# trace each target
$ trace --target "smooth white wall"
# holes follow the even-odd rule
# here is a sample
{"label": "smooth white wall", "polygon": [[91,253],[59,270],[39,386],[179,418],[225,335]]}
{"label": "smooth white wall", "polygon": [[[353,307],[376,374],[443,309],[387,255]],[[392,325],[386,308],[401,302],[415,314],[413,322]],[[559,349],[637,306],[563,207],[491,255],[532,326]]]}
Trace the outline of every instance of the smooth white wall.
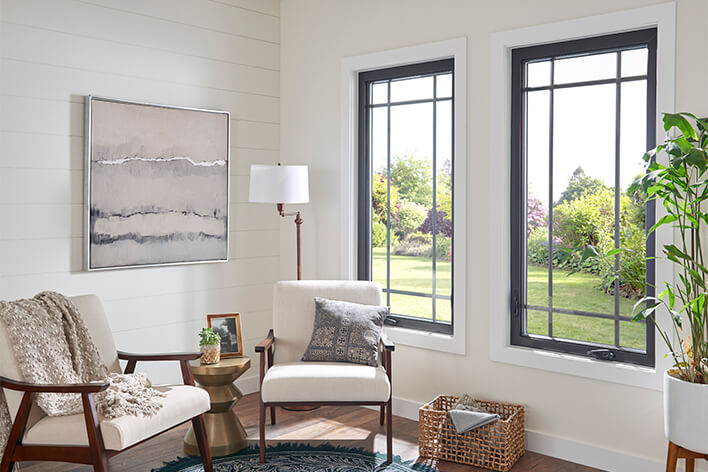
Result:
{"label": "smooth white wall", "polygon": [[[279,155],[279,73],[280,53],[279,2],[275,0],[85,0],[1,0],[0,17],[0,299],[26,298],[42,290],[55,290],[70,295],[95,292],[102,298],[119,349],[143,352],[195,350],[198,346],[197,330],[206,325],[206,313],[241,313],[246,355],[272,325],[272,283],[279,278],[279,220],[273,207],[247,203],[249,165],[253,163],[276,163]],[[231,259],[224,263],[123,270],[88,273],[82,271],[83,234],[84,96],[89,94],[163,104],[223,110],[231,112]],[[181,380],[177,365],[147,366],[154,382]],[[257,375],[254,368],[246,377]]]}
{"label": "smooth white wall", "polygon": [[[628,459],[630,464],[649,464],[658,471],[665,455],[661,392],[493,362],[489,358],[489,213],[488,208],[490,156],[490,35],[494,32],[584,17],[660,3],[640,0],[598,0],[590,2],[504,0],[493,2],[458,0],[396,0],[382,1],[283,0],[281,4],[281,142],[284,162],[310,164],[311,203],[303,206],[303,278],[338,278],[340,273],[339,221],[340,125],[340,66],[342,58],[459,37],[468,37],[468,88],[467,217],[467,355],[461,356],[399,345],[394,356],[394,396],[423,403],[440,393],[468,392],[490,399],[522,403],[527,406],[527,430],[540,433],[533,438],[544,438],[548,451],[558,444],[558,454],[569,453],[568,439],[581,457],[589,451],[603,451],[608,462]],[[708,3],[703,0],[681,0],[677,1],[676,109],[708,114],[708,88],[706,84]],[[292,277],[294,262],[294,235],[284,229],[281,235],[282,277]],[[619,466],[619,470],[641,470]]]}

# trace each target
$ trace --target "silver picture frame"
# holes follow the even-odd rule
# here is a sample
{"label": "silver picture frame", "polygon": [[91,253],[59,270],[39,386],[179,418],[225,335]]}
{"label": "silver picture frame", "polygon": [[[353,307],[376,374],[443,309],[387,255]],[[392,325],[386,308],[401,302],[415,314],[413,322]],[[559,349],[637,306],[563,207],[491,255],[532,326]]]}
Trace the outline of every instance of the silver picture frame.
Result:
{"label": "silver picture frame", "polygon": [[[231,217],[230,213],[231,197],[231,178],[230,174],[231,162],[231,126],[230,113],[226,111],[150,103],[90,95],[86,95],[85,101],[84,152],[85,157],[84,184],[84,245],[84,270],[89,272],[110,270],[197,264],[217,263],[228,262],[230,255],[230,231]],[[110,103],[168,110],[188,111],[222,115],[226,120],[226,163],[225,167],[226,179],[226,193],[224,210],[225,228],[224,236],[225,242],[225,248],[223,257],[203,259],[197,258],[193,260],[180,260],[112,265],[98,265],[92,257],[92,228],[91,211],[93,198],[92,187],[92,178],[93,166],[92,162],[93,138],[93,105],[98,102]]]}

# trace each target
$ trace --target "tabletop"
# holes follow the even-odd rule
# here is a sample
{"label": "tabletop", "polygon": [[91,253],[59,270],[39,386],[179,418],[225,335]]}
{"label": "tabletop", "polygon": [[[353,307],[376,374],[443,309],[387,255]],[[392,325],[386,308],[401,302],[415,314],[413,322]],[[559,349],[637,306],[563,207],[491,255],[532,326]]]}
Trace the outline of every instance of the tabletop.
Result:
{"label": "tabletop", "polygon": [[190,361],[191,372],[196,375],[222,375],[232,373],[241,373],[246,371],[250,366],[250,358],[246,356],[239,357],[223,358],[217,364],[201,364],[199,360]]}

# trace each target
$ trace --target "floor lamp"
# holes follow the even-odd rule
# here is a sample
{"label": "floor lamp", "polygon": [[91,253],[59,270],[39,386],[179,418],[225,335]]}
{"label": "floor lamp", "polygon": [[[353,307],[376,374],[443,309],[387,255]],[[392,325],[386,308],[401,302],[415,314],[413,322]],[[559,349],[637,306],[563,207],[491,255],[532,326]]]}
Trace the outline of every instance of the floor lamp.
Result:
{"label": "floor lamp", "polygon": [[297,240],[297,279],[301,280],[301,226],[303,221],[299,211],[288,213],[284,212],[284,204],[309,203],[308,165],[279,165],[250,165],[249,202],[264,203],[275,203],[277,210],[281,217],[295,216]]}

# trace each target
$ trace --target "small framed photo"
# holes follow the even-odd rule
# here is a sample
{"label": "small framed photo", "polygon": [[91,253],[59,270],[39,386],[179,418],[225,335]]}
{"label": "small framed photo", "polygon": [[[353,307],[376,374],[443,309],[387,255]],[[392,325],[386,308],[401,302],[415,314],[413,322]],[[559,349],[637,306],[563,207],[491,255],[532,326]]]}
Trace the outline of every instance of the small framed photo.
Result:
{"label": "small framed photo", "polygon": [[239,357],[243,355],[242,337],[241,333],[240,314],[237,313],[233,314],[215,314],[207,315],[208,327],[212,329],[214,332],[218,333],[221,339],[220,348],[222,358],[235,357]]}

